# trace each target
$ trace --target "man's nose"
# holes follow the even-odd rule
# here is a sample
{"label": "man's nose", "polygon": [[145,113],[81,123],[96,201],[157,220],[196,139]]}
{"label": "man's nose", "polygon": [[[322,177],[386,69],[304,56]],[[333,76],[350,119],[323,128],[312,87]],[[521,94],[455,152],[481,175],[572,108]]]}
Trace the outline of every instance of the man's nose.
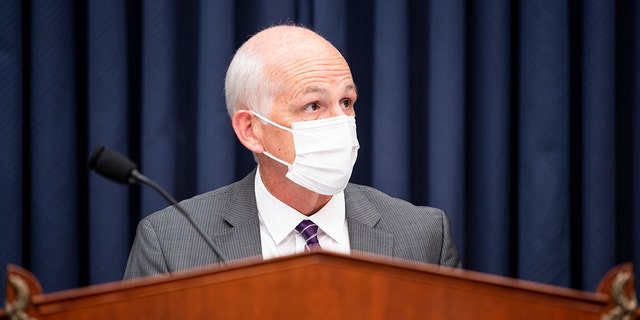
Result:
{"label": "man's nose", "polygon": [[332,117],[344,115],[349,115],[346,111],[342,106],[340,102],[339,102],[335,104],[328,110],[329,112],[329,117]]}

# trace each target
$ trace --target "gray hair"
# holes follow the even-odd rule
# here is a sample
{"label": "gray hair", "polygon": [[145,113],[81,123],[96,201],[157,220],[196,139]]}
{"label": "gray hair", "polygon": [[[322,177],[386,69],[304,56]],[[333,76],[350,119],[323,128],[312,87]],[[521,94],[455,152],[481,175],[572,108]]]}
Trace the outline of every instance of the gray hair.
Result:
{"label": "gray hair", "polygon": [[264,54],[259,47],[253,46],[242,45],[237,51],[229,65],[225,80],[225,94],[227,110],[231,118],[239,110],[245,109],[254,111],[264,116],[269,117],[269,113],[274,100],[277,87],[273,80],[268,78],[265,72],[265,63]]}

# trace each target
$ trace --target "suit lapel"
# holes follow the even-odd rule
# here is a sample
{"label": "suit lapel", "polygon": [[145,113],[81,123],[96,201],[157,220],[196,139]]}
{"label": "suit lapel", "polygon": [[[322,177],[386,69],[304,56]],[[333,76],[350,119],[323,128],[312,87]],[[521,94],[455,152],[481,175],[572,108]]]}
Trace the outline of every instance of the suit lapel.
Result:
{"label": "suit lapel", "polygon": [[251,173],[234,185],[230,191],[230,197],[224,212],[224,218],[228,227],[224,230],[214,235],[215,240],[219,245],[226,256],[230,260],[234,260],[248,258],[262,258],[259,220],[254,191],[255,168]]}
{"label": "suit lapel", "polygon": [[376,226],[381,217],[380,212],[372,205],[370,201],[363,196],[361,192],[349,186],[345,190],[346,214],[351,249],[357,251],[373,253],[386,256],[392,256],[393,252],[393,235],[389,233],[376,229]]}

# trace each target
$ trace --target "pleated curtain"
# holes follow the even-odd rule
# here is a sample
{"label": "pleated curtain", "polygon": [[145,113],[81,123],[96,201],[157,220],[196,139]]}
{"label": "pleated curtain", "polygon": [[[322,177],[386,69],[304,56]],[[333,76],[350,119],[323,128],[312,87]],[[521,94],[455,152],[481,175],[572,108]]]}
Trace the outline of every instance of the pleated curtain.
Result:
{"label": "pleated curtain", "polygon": [[224,104],[224,74],[234,52],[243,41],[266,26],[291,22],[312,28],[332,42],[350,63],[359,94],[356,119],[361,148],[351,182],[370,185],[396,197],[446,210],[451,219],[453,233],[466,269],[591,291],[608,269],[627,261],[640,265],[640,2],[632,0],[489,0],[483,1],[387,0],[189,0],[108,0],[0,0],[0,265],[18,264],[32,271],[49,292],[121,279],[138,220],[168,204],[153,190],[109,182],[87,169],[87,158],[95,146],[103,145],[127,155],[140,165],[140,170],[181,200],[230,183],[245,175],[256,166],[250,154],[236,141]]}

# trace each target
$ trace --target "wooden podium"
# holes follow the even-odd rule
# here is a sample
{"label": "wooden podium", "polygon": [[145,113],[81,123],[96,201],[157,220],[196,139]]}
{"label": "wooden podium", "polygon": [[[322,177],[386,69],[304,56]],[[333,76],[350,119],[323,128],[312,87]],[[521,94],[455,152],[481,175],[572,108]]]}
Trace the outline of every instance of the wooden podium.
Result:
{"label": "wooden podium", "polygon": [[432,265],[374,259],[370,257],[348,256],[322,252],[316,252],[251,263],[247,262],[185,271],[166,276],[151,277],[104,284],[44,294],[37,280],[27,271],[15,266],[8,266],[7,289],[8,304],[0,314],[0,319],[18,318],[21,309],[33,319],[293,319],[299,318],[316,319],[633,319],[639,316],[633,290],[633,272],[630,264],[617,267],[605,276],[597,292],[587,292],[462,270],[445,268]]}

